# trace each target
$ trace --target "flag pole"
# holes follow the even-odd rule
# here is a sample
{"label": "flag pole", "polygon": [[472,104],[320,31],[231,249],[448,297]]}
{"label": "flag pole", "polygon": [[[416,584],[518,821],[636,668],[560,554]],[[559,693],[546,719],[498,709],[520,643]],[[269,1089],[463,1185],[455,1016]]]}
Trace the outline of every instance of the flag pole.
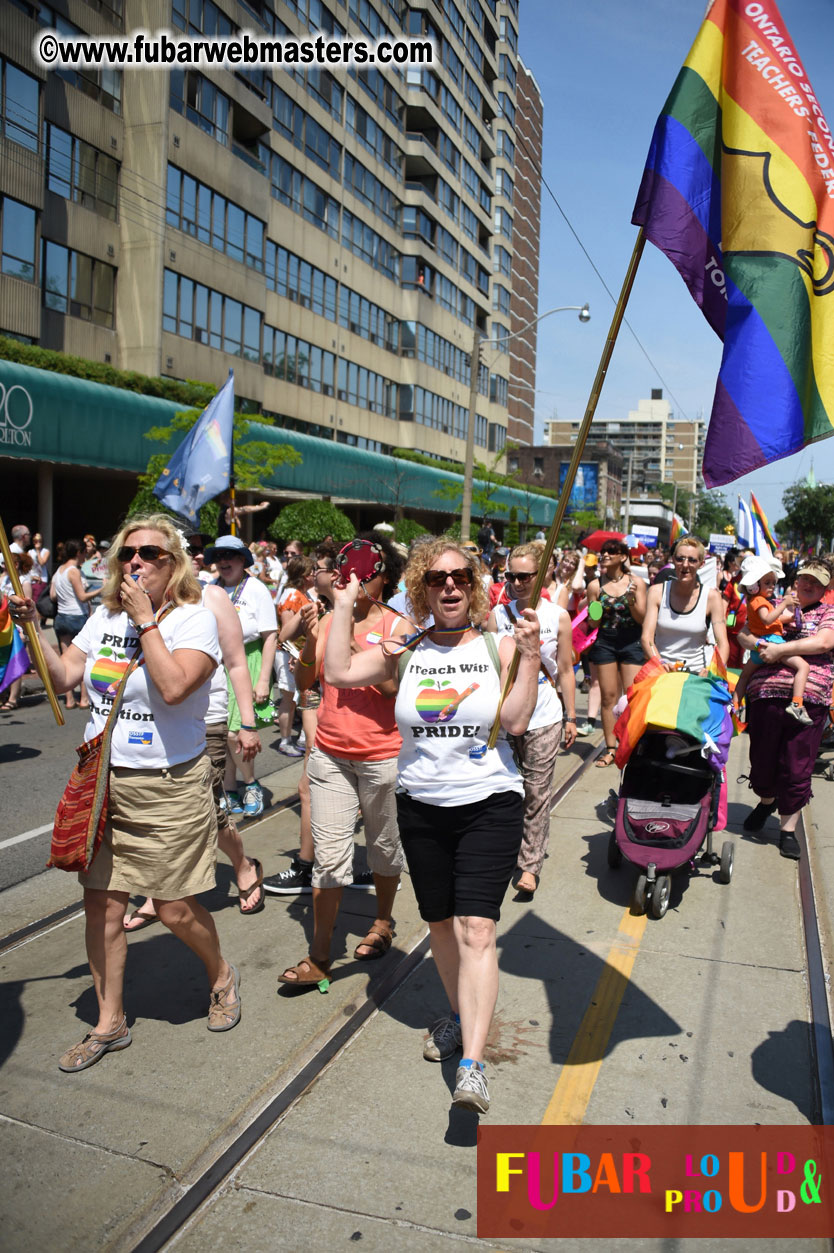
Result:
{"label": "flag pole", "polygon": [[[34,662],[38,674],[42,681],[56,721],[61,726],[65,724],[63,711],[59,703],[49,674],[36,626],[34,622],[21,623],[26,634],[31,657]],[[23,592],[3,523],[0,517],[0,548],[15,595],[23,598]]]}
{"label": "flag pole", "polygon": [[[547,538],[528,607],[536,609],[545,579],[547,567],[557,542],[602,388],[635,279],[645,242],[644,229],[640,228],[614,312],[606,341],[587,404],[565,480]],[[511,689],[517,674],[520,655],[516,652],[511,662],[488,741],[488,748],[494,748],[500,731],[500,717],[503,704]]]}

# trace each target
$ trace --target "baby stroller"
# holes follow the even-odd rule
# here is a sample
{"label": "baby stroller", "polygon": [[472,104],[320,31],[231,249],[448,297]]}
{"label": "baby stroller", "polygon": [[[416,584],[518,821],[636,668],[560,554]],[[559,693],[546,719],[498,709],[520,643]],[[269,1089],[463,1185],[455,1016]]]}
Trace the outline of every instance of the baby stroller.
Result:
{"label": "baby stroller", "polygon": [[694,868],[696,856],[702,866],[719,866],[718,881],[728,884],[732,878],[734,847],[732,841],[724,841],[720,857],[712,850],[712,834],[718,813],[720,774],[702,757],[702,743],[684,732],[647,728],[624,767],[617,804],[615,824],[608,846],[608,866],[619,868],[624,857],[639,869],[632,896],[632,910],[660,919],[665,915],[669,904],[672,872],[689,864]]}

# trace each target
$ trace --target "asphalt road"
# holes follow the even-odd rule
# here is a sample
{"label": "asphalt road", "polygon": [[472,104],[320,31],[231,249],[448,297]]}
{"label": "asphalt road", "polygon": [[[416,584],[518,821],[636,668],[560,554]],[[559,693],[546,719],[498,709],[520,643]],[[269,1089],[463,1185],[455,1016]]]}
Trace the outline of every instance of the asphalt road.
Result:
{"label": "asphalt road", "polygon": [[[78,709],[65,712],[65,726],[58,726],[38,679],[24,679],[23,696],[18,711],[0,714],[0,885],[0,891],[42,872],[48,857],[52,822],[57,804],[77,759],[75,749],[83,740],[86,715]],[[278,732],[270,729],[262,732],[263,750],[257,760],[256,774],[262,779],[290,765],[293,760],[277,752]],[[48,827],[41,834],[10,844],[5,842],[42,827]],[[264,791],[266,804],[271,799],[266,785]]]}

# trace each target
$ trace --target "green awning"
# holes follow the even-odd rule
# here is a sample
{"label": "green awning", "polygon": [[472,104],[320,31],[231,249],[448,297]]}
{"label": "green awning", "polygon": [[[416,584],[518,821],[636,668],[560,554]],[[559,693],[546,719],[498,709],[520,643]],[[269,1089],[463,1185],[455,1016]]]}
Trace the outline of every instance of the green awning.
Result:
{"label": "green awning", "polygon": [[[184,409],[183,404],[142,394],[0,359],[0,455],[137,473],[144,471],[151,453],[175,450],[176,444],[163,445],[147,440],[144,433],[155,426],[168,424],[175,413]],[[452,483],[462,489],[464,476],[282,428],[252,422],[251,438],[294,447],[303,455],[298,466],[280,465],[263,485],[264,489],[330,497],[336,500],[459,515],[460,495],[450,499],[434,494],[439,487]],[[527,518],[536,525],[549,526],[557,502],[532,492],[499,486],[490,495],[487,513],[507,519],[500,506],[517,507],[520,520]]]}

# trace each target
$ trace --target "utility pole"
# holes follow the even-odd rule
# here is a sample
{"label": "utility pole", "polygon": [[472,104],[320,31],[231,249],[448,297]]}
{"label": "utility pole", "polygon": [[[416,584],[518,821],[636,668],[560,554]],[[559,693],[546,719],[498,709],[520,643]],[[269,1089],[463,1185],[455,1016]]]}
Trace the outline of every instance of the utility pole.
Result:
{"label": "utility pole", "polygon": [[623,526],[624,533],[628,535],[630,528],[630,503],[632,488],[633,464],[633,452],[628,454],[627,473],[627,480]]}
{"label": "utility pole", "polygon": [[476,325],[474,332],[472,352],[470,362],[470,390],[463,487],[460,532],[462,541],[467,542],[470,537],[472,497],[472,486],[474,467],[474,449],[479,370],[480,364],[480,331]]}

